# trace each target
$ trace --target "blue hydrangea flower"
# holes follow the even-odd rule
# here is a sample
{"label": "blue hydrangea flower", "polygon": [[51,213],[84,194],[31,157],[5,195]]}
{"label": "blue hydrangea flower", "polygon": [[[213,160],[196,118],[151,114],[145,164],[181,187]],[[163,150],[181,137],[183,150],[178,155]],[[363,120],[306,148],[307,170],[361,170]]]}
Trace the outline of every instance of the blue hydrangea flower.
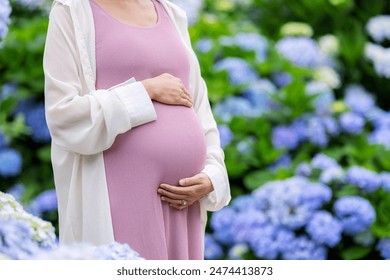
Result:
{"label": "blue hydrangea flower", "polygon": [[383,172],[380,174],[381,184],[382,187],[385,191],[390,193],[390,172]]}
{"label": "blue hydrangea flower", "polygon": [[375,100],[373,96],[373,95],[368,92],[360,85],[350,85],[345,91],[345,96],[344,100],[345,102],[352,111],[353,112],[363,116],[368,112],[375,108]]}
{"label": "blue hydrangea flower", "polygon": [[282,254],[282,258],[286,260],[325,260],[327,257],[327,251],[326,247],[322,246],[305,236],[300,236],[288,243]]}
{"label": "blue hydrangea flower", "polygon": [[4,99],[12,94],[17,90],[18,86],[16,83],[14,83],[10,82],[12,83],[7,83],[2,86],[2,90],[0,92],[0,101]]}
{"label": "blue hydrangea flower", "polygon": [[370,134],[369,138],[369,142],[375,144],[379,144],[384,146],[388,149],[390,149],[390,128],[384,127],[386,128],[379,128]]}
{"label": "blue hydrangea flower", "polygon": [[265,213],[272,224],[282,226],[294,230],[303,226],[308,222],[312,215],[314,210],[316,210],[324,204],[329,201],[332,195],[331,191],[328,186],[316,183],[311,183],[307,178],[301,177],[294,177],[283,181],[273,181],[265,184],[255,191],[253,193],[257,204],[257,208]]}
{"label": "blue hydrangea flower", "polygon": [[349,112],[347,112],[340,115],[340,125],[343,131],[347,133],[353,134],[357,134],[361,133],[364,127],[365,123],[365,121],[363,117],[357,114]]}
{"label": "blue hydrangea flower", "polygon": [[382,129],[389,128],[390,130],[390,112],[383,111],[382,109],[376,108],[374,109],[372,109],[367,115],[367,116],[376,129],[379,129],[384,128]]}
{"label": "blue hydrangea flower", "polygon": [[41,217],[43,212],[49,212],[56,211],[58,206],[57,201],[56,191],[54,190],[47,190],[38,195],[31,203],[28,208],[29,212],[37,216]]}
{"label": "blue hydrangea flower", "polygon": [[322,171],[319,179],[320,181],[321,182],[325,184],[330,184],[330,183],[343,181],[343,180],[345,176],[344,170],[339,166],[335,166],[326,169]]}
{"label": "blue hydrangea flower", "polygon": [[33,233],[29,226],[25,222],[9,218],[7,219],[0,218],[0,253],[4,254],[12,259],[26,259],[38,252],[39,248],[37,243],[33,242]]}
{"label": "blue hydrangea flower", "polygon": [[291,156],[287,153],[278,158],[274,163],[272,163],[269,167],[270,170],[275,172],[276,171],[280,168],[287,169],[291,168],[292,162]]}
{"label": "blue hydrangea flower", "polygon": [[292,77],[290,73],[284,72],[277,72],[272,75],[272,80],[275,84],[276,85],[280,88],[281,88],[287,85],[292,81]]}
{"label": "blue hydrangea flower", "polygon": [[13,186],[8,190],[7,189],[7,193],[11,195],[19,202],[20,202],[22,197],[25,192],[26,189],[24,185],[22,184],[17,184]]}
{"label": "blue hydrangea flower", "polygon": [[361,197],[357,196],[350,196],[348,197],[342,197],[337,200],[334,205],[334,209],[337,217],[341,222],[343,226],[343,232],[348,235],[354,235],[362,232],[371,226],[374,221],[376,217],[376,213],[369,201]]}
{"label": "blue hydrangea flower", "polygon": [[329,86],[322,82],[313,81],[306,84],[306,91],[308,95],[312,95],[316,94],[317,95],[313,101],[313,105],[315,106],[316,110],[317,113],[322,114],[330,111],[331,106],[335,99],[333,91],[331,90]]}
{"label": "blue hydrangea flower", "polygon": [[4,0],[0,2],[0,40],[2,40],[6,35],[8,31],[8,25],[10,22],[10,15],[12,10],[10,4],[8,0]]}
{"label": "blue hydrangea flower", "polygon": [[340,132],[340,128],[337,122],[333,117],[329,116],[325,116],[321,119],[322,123],[322,124],[328,134],[333,136],[337,136]]}
{"label": "blue hydrangea flower", "polygon": [[366,26],[366,29],[369,35],[377,42],[381,42],[386,40],[390,40],[390,16],[388,15],[381,15],[374,17],[369,20]]}
{"label": "blue hydrangea flower", "polygon": [[299,144],[299,137],[295,130],[290,127],[284,126],[278,126],[274,128],[273,127],[272,136],[272,143],[275,148],[285,148],[289,150],[294,150]]}
{"label": "blue hydrangea flower", "polygon": [[223,251],[221,247],[215,240],[211,234],[205,234],[204,247],[204,258],[207,260],[213,260],[220,259],[223,255]]}
{"label": "blue hydrangea flower", "polygon": [[210,51],[212,49],[213,45],[213,44],[212,40],[208,39],[201,39],[197,41],[195,47],[198,51],[202,53],[206,53]]}
{"label": "blue hydrangea flower", "polygon": [[305,121],[304,118],[298,118],[297,120],[296,118],[290,126],[290,130],[291,128],[295,132],[298,137],[300,143],[301,142],[306,141],[308,138],[308,129]]}
{"label": "blue hydrangea flower", "polygon": [[210,224],[214,232],[215,239],[222,243],[222,244],[229,245],[233,244],[235,239],[235,235],[232,229],[234,223],[236,218],[236,213],[233,209],[229,207],[225,207],[219,211],[214,213],[211,218]]}
{"label": "blue hydrangea flower", "polygon": [[254,141],[249,138],[248,139],[244,139],[239,141],[236,146],[239,153],[242,154],[249,154],[252,150],[253,144],[254,146]]}
{"label": "blue hydrangea flower", "polygon": [[218,71],[227,71],[229,78],[230,82],[234,85],[250,84],[258,79],[258,75],[257,74],[246,61],[240,58],[230,57],[223,59],[215,64],[215,69]]}
{"label": "blue hydrangea flower", "polygon": [[339,167],[338,163],[332,158],[324,154],[316,154],[313,158],[311,162],[311,164],[314,168],[323,169],[323,170],[328,169],[334,167]]}
{"label": "blue hydrangea flower", "polygon": [[23,6],[24,6],[30,10],[32,10],[36,9],[41,5],[42,1],[43,0],[14,0],[18,3]]}
{"label": "blue hydrangea flower", "polygon": [[269,225],[264,227],[253,230],[253,234],[250,241],[250,245],[253,251],[257,257],[264,259],[271,259],[269,260],[277,259],[281,252],[289,243],[293,241],[295,236],[293,232],[282,227]]}
{"label": "blue hydrangea flower", "polygon": [[51,138],[49,130],[46,122],[44,105],[42,104],[41,104],[27,111],[25,117],[26,115],[26,124],[30,127],[32,134],[32,139],[37,142],[40,143],[45,143],[49,142]]}
{"label": "blue hydrangea flower", "polygon": [[333,247],[339,243],[341,239],[342,230],[342,226],[340,222],[332,216],[329,212],[325,211],[320,211],[315,213],[312,218],[306,226],[306,230],[309,235],[313,240],[330,247]]}
{"label": "blue hydrangea flower", "polygon": [[378,174],[372,171],[359,166],[353,166],[347,171],[346,178],[347,182],[353,185],[357,186],[364,191],[369,193],[372,192],[376,191],[381,185],[381,179],[378,175]]}
{"label": "blue hydrangea flower", "polygon": [[122,244],[117,242],[112,242],[112,243],[104,245],[99,246],[95,249],[95,253],[98,257],[98,259],[107,260],[135,260],[140,259],[139,253],[135,251],[126,243]]}
{"label": "blue hydrangea flower", "polygon": [[376,248],[380,253],[383,258],[387,260],[390,260],[390,238],[382,238],[378,243],[376,247]]}
{"label": "blue hydrangea flower", "polygon": [[235,234],[235,243],[250,242],[254,230],[266,226],[268,223],[268,219],[266,215],[262,212],[254,209],[249,209],[249,210],[238,213],[234,222],[232,226],[232,230]]}
{"label": "blue hydrangea flower", "polygon": [[228,259],[233,260],[242,260],[244,255],[249,252],[249,246],[245,243],[239,243],[241,244],[236,244],[228,250]]}
{"label": "blue hydrangea flower", "polygon": [[262,62],[266,59],[268,46],[267,39],[264,37],[258,34],[254,33],[240,33],[236,35],[235,35],[233,39],[236,45],[243,49],[244,50],[250,51],[254,51],[256,55],[256,59],[258,62]]}
{"label": "blue hydrangea flower", "polygon": [[299,164],[295,171],[295,175],[300,176],[308,177],[310,176],[312,172],[312,169],[309,163],[304,162]]}
{"label": "blue hydrangea flower", "polygon": [[219,136],[220,134],[221,147],[223,148],[229,144],[230,144],[233,138],[233,134],[228,126],[224,125],[218,125],[217,128],[218,126]]}
{"label": "blue hydrangea flower", "polygon": [[247,117],[251,117],[255,114],[253,114],[253,109],[250,103],[246,98],[233,96],[234,97],[229,97],[225,99],[214,107],[214,113],[225,122],[229,122],[232,118],[236,116]]}
{"label": "blue hydrangea flower", "polygon": [[18,175],[20,173],[22,166],[22,158],[19,152],[15,150],[9,148],[5,148],[0,150],[0,176],[6,177],[10,177]]}
{"label": "blue hydrangea flower", "polygon": [[277,42],[276,47],[277,50],[292,63],[298,66],[307,67],[317,67],[323,64],[325,60],[324,56],[317,44],[313,39],[305,37],[286,37]]}
{"label": "blue hydrangea flower", "polygon": [[311,118],[308,123],[307,132],[308,137],[310,142],[321,148],[325,147],[328,143],[329,139],[326,133],[326,130],[320,118]]}
{"label": "blue hydrangea flower", "polygon": [[188,19],[189,24],[192,25],[196,23],[199,17],[201,9],[202,9],[204,0],[173,0],[173,2],[179,6],[186,12]]}
{"label": "blue hydrangea flower", "polygon": [[32,109],[36,106],[36,102],[32,99],[25,99],[18,102],[14,109],[14,115],[18,115],[21,114],[25,116],[28,111]]}
{"label": "blue hydrangea flower", "polygon": [[0,149],[7,146],[8,145],[8,141],[7,141],[6,137],[0,129]]}
{"label": "blue hydrangea flower", "polygon": [[248,211],[256,208],[256,202],[254,196],[253,196],[250,194],[244,194],[246,195],[241,195],[237,197],[232,201],[231,205],[236,211],[241,212]]}
{"label": "blue hydrangea flower", "polygon": [[260,79],[251,84],[245,91],[244,89],[243,95],[250,103],[253,109],[255,116],[259,116],[264,113],[268,112],[277,106],[276,102],[271,97],[276,91],[276,87],[268,80],[264,79]]}

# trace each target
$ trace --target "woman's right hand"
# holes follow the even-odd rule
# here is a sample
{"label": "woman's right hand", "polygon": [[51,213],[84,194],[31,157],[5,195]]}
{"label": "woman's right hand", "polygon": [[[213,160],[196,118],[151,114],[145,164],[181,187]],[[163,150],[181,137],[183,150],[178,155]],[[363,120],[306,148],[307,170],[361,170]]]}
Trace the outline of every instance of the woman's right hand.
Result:
{"label": "woman's right hand", "polygon": [[189,107],[193,105],[191,97],[188,91],[180,79],[168,73],[165,73],[158,76],[141,81],[143,84],[151,99],[157,101],[161,103],[172,105],[181,105]]}

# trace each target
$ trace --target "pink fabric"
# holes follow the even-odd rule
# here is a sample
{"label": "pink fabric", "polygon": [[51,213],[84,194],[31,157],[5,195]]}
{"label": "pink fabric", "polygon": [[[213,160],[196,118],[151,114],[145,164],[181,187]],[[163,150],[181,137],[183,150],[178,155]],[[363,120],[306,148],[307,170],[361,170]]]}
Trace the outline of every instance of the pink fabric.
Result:
{"label": "pink fabric", "polygon": [[[137,127],[117,137],[112,147],[104,152],[104,159],[115,240],[129,245],[147,259],[203,259],[202,231],[199,202],[179,212],[161,200],[156,190],[161,183],[177,185],[179,180],[199,173],[204,167],[206,155],[205,139],[194,109],[181,106],[174,106],[153,102],[157,115],[157,120]],[[152,0],[158,15],[158,21],[153,27],[137,27],[122,23],[108,14],[94,1],[90,0],[95,22],[96,42],[97,78],[96,89],[107,89],[132,77],[141,80],[159,75],[166,72],[179,77],[188,89],[189,63],[181,40],[163,7],[157,0]]]}

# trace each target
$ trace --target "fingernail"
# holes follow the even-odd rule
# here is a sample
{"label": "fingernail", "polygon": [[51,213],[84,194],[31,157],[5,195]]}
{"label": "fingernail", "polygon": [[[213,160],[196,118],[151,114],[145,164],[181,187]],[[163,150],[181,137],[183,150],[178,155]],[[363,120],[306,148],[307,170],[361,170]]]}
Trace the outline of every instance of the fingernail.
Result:
{"label": "fingernail", "polygon": [[161,194],[162,190],[160,188],[157,190],[159,194],[160,192]]}
{"label": "fingernail", "polygon": [[186,182],[184,180],[180,180],[179,183],[181,185],[182,185]]}

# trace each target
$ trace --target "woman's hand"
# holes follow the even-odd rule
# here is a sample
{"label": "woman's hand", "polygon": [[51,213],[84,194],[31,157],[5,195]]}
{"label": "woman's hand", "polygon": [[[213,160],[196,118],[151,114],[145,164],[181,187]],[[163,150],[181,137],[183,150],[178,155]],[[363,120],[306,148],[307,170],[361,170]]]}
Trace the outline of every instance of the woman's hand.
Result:
{"label": "woman's hand", "polygon": [[[212,183],[209,177],[204,173],[200,173],[192,177],[179,180],[179,186],[174,186],[166,184],[161,184],[159,188],[158,187],[158,192],[161,196],[161,200],[167,202],[172,207],[176,209],[181,210],[191,205],[202,198],[206,195],[214,190]],[[185,206],[181,203],[186,200],[187,204]]]}
{"label": "woman's hand", "polygon": [[180,79],[176,77],[166,73],[165,73],[156,77],[143,80],[142,82],[149,95],[151,99],[157,101],[161,103],[172,105],[181,105],[189,107],[192,107],[192,100],[190,95],[188,91]]}

